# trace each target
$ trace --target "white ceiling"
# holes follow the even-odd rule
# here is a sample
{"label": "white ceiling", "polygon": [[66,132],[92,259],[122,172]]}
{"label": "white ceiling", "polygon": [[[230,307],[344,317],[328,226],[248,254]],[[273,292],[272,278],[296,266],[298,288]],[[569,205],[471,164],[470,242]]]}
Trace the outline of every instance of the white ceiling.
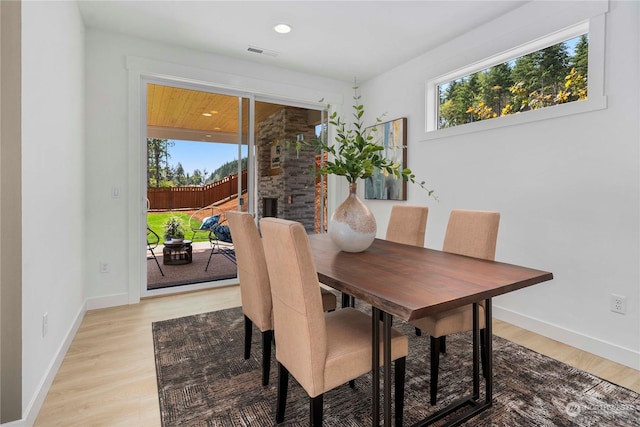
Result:
{"label": "white ceiling", "polygon": [[[356,78],[362,82],[393,68],[445,42],[524,4],[523,0],[411,1],[159,1],[98,1],[80,0],[79,5],[86,26],[136,36],[169,44],[351,82]],[[288,23],[294,30],[286,35],[276,33],[272,27],[279,23]],[[248,52],[250,46],[278,53],[276,57]]]}

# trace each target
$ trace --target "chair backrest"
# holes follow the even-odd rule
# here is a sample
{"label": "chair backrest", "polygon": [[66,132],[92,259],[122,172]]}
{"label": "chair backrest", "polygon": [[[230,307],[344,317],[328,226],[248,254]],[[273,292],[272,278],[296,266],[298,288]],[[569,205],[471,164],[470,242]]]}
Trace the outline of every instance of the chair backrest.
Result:
{"label": "chair backrest", "polygon": [[257,227],[252,215],[245,212],[238,212],[228,211],[227,216],[228,224],[233,235],[240,285],[243,313],[252,320],[261,331],[272,330],[272,307],[269,277],[261,238]]}
{"label": "chair backrest", "polygon": [[426,227],[428,212],[428,208],[423,206],[397,205],[393,205],[391,211],[385,239],[393,242],[417,246],[424,246]]}
{"label": "chair backrest", "polygon": [[500,216],[500,212],[486,211],[460,210],[453,210],[450,214],[443,245],[443,251],[472,257],[490,260],[494,260],[495,256],[496,245]]}
{"label": "chair backrest", "polygon": [[326,331],[321,294],[317,274],[306,231],[300,223],[276,218],[262,218],[260,222],[270,280],[274,314],[274,326],[276,346],[276,357],[308,392],[324,389],[324,368],[326,356]]}
{"label": "chair backrest", "polygon": [[148,224],[147,225],[147,230],[146,234],[147,238],[147,245],[148,249],[155,249],[158,245],[160,241],[160,238],[158,234],[150,228]]}

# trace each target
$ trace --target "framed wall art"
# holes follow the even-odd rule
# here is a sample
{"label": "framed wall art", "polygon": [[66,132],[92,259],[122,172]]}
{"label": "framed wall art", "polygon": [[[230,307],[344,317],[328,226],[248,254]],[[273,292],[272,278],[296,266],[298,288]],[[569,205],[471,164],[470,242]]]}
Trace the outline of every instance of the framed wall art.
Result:
{"label": "framed wall art", "polygon": [[280,141],[275,141],[270,144],[270,174],[271,176],[280,174],[281,157],[282,145]]}
{"label": "framed wall art", "polygon": [[[400,118],[392,121],[385,122],[366,128],[366,133],[373,136],[373,141],[385,148],[381,151],[381,155],[399,164],[401,169],[407,168],[407,118]],[[377,167],[372,176],[365,180],[365,199],[392,200],[406,200],[407,183],[401,178],[396,178],[390,175],[386,175]]]}

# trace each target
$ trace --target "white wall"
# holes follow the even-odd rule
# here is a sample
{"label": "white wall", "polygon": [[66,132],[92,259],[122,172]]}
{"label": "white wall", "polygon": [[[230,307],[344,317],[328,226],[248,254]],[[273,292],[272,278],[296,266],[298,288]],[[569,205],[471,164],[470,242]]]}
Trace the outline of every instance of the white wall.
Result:
{"label": "white wall", "polygon": [[[526,26],[528,32],[549,21],[557,10],[549,1],[527,6],[525,20],[516,11],[370,81],[362,86],[368,114],[387,112],[386,118],[408,117],[409,166],[439,194],[440,202],[429,200],[419,188],[410,186],[408,204],[427,204],[430,208],[426,237],[426,246],[440,249],[450,209],[458,208],[497,210],[502,213],[496,259],[553,272],[555,280],[495,299],[496,316],[640,370],[639,183],[639,54],[640,2],[612,2],[606,20],[605,94],[608,98],[608,109],[447,138],[425,139],[425,81],[497,53],[524,32],[522,22],[541,23]],[[391,203],[368,201],[378,219],[378,236],[384,236]],[[628,296],[627,315],[620,315],[609,311],[609,299],[611,292]],[[579,11],[584,6],[575,2],[564,2]]]}
{"label": "white wall", "polygon": [[[23,328],[23,417],[30,425],[29,414],[35,417],[50,383],[60,356],[64,356],[65,347],[74,333],[74,327],[82,317],[84,304],[84,251],[87,243],[85,236],[84,76],[84,27],[75,2],[22,2],[22,192]],[[48,334],[43,338],[42,319],[44,312],[48,313]]]}
{"label": "white wall", "polygon": [[[87,245],[84,260],[88,268],[86,289],[89,308],[137,301],[140,294],[140,277],[144,255],[143,223],[140,219],[145,194],[141,190],[144,173],[140,157],[142,139],[139,128],[141,116],[139,93],[140,77],[149,75],[175,78],[223,88],[241,90],[282,99],[316,103],[322,98],[342,101],[343,94],[349,94],[350,84],[280,69],[165,45],[149,41],[88,28],[86,37],[87,87],[87,231]],[[100,274],[97,268],[100,260],[110,263],[109,274]],[[113,186],[121,189],[121,197],[116,199],[110,197]]]}

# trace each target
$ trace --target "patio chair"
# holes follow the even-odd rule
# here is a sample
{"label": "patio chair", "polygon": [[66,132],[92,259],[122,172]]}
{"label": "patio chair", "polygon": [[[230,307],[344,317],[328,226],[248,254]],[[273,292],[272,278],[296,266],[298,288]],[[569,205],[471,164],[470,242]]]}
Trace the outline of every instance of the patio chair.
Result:
{"label": "patio chair", "polygon": [[233,242],[229,226],[227,220],[225,212],[215,207],[219,213],[216,213],[211,221],[212,225],[209,226],[209,234],[208,236],[211,247],[211,251],[209,257],[205,270],[207,272],[213,253],[220,253],[220,242],[234,243]]}
{"label": "patio chair", "polygon": [[164,273],[154,252],[154,250],[158,245],[160,241],[159,235],[155,232],[147,225],[147,250],[151,253],[159,269],[162,276],[164,277]]}
{"label": "patio chair", "polygon": [[223,223],[225,219],[224,211],[212,204],[197,210],[190,217],[188,223],[188,229],[193,232],[191,240],[193,241],[197,233],[210,233],[216,225]]}

